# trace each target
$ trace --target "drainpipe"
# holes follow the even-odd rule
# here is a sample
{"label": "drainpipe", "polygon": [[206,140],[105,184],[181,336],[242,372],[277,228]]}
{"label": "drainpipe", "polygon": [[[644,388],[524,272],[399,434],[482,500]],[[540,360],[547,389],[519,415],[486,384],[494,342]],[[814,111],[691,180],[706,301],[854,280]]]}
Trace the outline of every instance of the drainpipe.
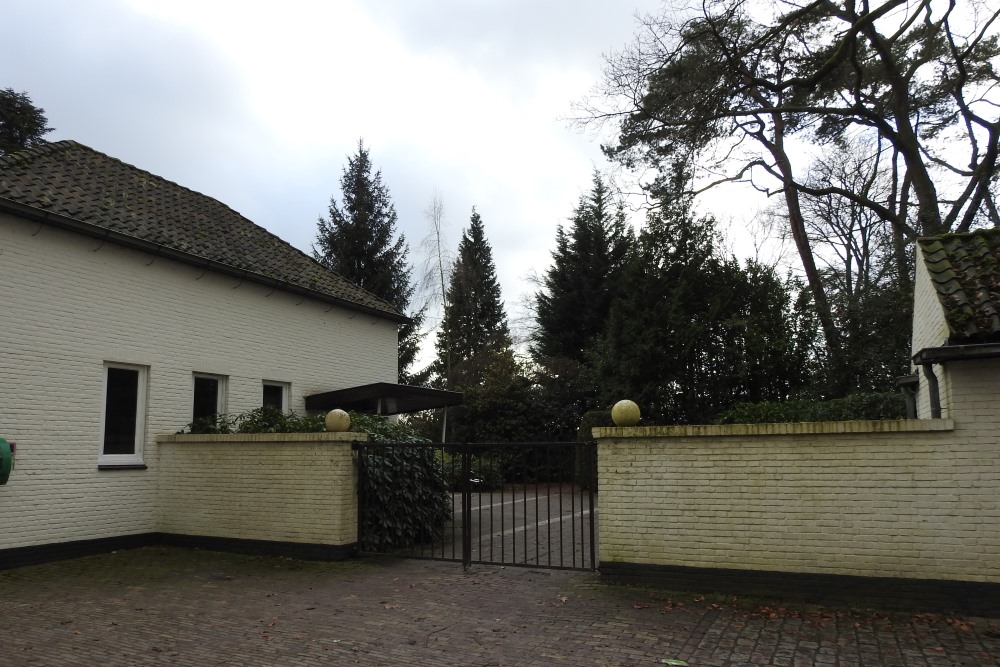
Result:
{"label": "drainpipe", "polygon": [[917,418],[916,397],[918,386],[918,375],[913,374],[911,375],[903,376],[896,379],[896,383],[900,390],[904,398],[906,410],[906,419],[913,419]]}
{"label": "drainpipe", "polygon": [[934,372],[931,364],[927,363],[922,365],[923,372],[928,381],[928,385],[931,414],[931,418],[941,418],[941,409],[938,380]]}

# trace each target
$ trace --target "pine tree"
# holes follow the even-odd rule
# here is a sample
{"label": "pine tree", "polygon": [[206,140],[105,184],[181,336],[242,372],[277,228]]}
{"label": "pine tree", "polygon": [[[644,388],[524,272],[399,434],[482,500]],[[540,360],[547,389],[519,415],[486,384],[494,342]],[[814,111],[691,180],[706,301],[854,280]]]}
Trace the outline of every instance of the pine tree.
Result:
{"label": "pine tree", "polygon": [[10,88],[0,89],[0,156],[44,143],[43,135],[53,130],[47,126],[44,109],[35,107],[27,94],[23,92],[19,93]]}
{"label": "pine tree", "polygon": [[613,299],[620,294],[619,279],[634,242],[631,230],[627,227],[621,202],[615,202],[602,176],[595,171],[590,192],[582,197],[573,215],[569,234],[560,226],[557,231],[556,249],[553,253],[553,264],[543,278],[544,290],[536,294],[536,329],[532,350],[534,358],[543,363],[545,359],[562,358],[582,362],[593,338],[604,328]]}
{"label": "pine tree", "polygon": [[463,233],[458,249],[458,256],[450,275],[444,319],[436,339],[437,358],[435,370],[447,388],[469,387],[480,384],[489,353],[511,347],[511,339],[490,245],[485,237],[483,223],[479,214],[473,209],[469,226]]}
{"label": "pine tree", "polygon": [[319,218],[317,238],[313,248],[314,258],[328,268],[387,302],[412,319],[399,327],[399,382],[404,384],[416,381],[407,371],[418,353],[423,309],[408,313],[415,288],[411,283],[411,269],[408,263],[408,246],[403,235],[396,232],[397,216],[388,189],[379,170],[373,174],[369,152],[359,140],[357,155],[349,158],[340,180],[342,203],[331,197],[329,208],[329,220]]}

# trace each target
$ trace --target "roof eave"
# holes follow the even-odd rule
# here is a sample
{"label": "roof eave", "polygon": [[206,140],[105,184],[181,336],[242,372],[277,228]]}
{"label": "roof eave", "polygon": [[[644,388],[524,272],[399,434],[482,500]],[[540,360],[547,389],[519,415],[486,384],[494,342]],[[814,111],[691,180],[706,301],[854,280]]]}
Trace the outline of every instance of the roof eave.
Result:
{"label": "roof eave", "polygon": [[1000,358],[1000,343],[981,343],[983,344],[953,345],[921,349],[912,358],[916,365],[935,364],[941,364],[946,362],[994,358]]}
{"label": "roof eave", "polygon": [[8,213],[65,230],[78,233],[181,262],[253,282],[352,310],[372,315],[402,324],[412,320],[403,315],[370,307],[323,292],[222,263],[214,260],[118,232],[93,224],[0,197],[0,211]]}

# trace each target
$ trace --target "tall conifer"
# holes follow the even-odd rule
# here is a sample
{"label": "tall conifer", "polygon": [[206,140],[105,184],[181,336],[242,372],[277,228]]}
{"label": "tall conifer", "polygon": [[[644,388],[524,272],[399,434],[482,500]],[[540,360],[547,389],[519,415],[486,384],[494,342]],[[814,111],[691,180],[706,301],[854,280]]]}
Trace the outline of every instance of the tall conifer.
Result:
{"label": "tall conifer", "polygon": [[532,351],[538,360],[561,358],[582,362],[592,339],[603,330],[613,300],[620,292],[620,278],[633,244],[633,235],[626,223],[622,203],[616,202],[604,178],[595,171],[590,192],[583,196],[574,212],[568,234],[561,226],[557,231],[557,246],[553,254],[553,263],[543,278],[544,289],[536,294],[537,324]]}
{"label": "tall conifer", "polygon": [[411,282],[411,268],[408,263],[408,246],[403,235],[396,232],[397,216],[388,189],[379,170],[373,174],[369,152],[359,140],[357,155],[350,157],[340,179],[342,202],[331,196],[328,220],[321,217],[318,222],[317,240],[313,248],[313,256],[328,268],[386,301],[411,318],[411,322],[399,327],[399,382],[414,383],[416,378],[407,372],[418,352],[420,337],[419,330],[424,311],[408,312],[415,289]]}
{"label": "tall conifer", "polygon": [[44,110],[35,106],[25,92],[17,93],[11,88],[0,89],[0,156],[45,143],[42,137],[54,129],[47,126],[47,119],[44,114]]}
{"label": "tall conifer", "polygon": [[[512,344],[490,244],[485,237],[483,222],[477,211],[473,208],[469,226],[463,233],[458,249],[458,256],[450,275],[444,319],[436,341],[437,357],[435,368],[448,388],[472,386],[481,382],[483,370],[488,361],[488,353],[508,348]],[[447,360],[450,351],[452,377],[448,377]]]}

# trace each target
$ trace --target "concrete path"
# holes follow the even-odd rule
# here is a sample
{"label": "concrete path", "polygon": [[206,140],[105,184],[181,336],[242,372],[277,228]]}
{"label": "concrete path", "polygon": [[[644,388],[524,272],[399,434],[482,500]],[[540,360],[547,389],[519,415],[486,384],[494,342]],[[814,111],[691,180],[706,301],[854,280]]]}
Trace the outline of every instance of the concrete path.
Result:
{"label": "concrete path", "polygon": [[465,572],[457,564],[412,560],[360,559],[344,563],[322,563],[166,548],[147,548],[0,572],[0,666],[247,665],[574,665],[653,666],[681,660],[692,666],[779,665],[938,665],[1000,665],[1000,619],[957,618],[940,615],[806,607],[730,597],[677,594],[608,584],[592,573],[480,566]]}

